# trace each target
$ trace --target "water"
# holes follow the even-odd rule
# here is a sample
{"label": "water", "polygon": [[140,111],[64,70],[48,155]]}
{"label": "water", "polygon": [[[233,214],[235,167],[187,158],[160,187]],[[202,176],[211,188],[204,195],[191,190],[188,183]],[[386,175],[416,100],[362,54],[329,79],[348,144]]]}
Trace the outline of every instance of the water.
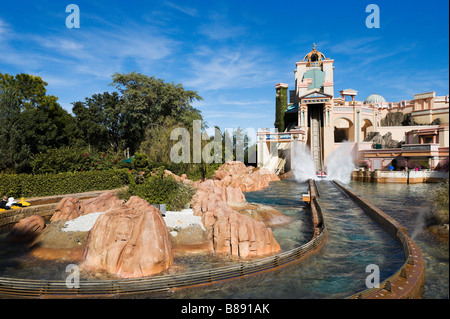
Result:
{"label": "water", "polygon": [[[365,271],[367,264],[377,264],[380,269],[381,281],[392,275],[404,263],[401,245],[386,233],[362,211],[327,181],[316,181],[321,196],[320,200],[328,230],[328,240],[324,247],[317,253],[302,261],[276,271],[220,284],[186,290],[181,290],[161,296],[165,298],[259,298],[263,299],[332,298],[343,298],[365,289],[365,280],[368,275]],[[420,212],[428,209],[427,196],[436,185],[430,184],[371,184],[351,181],[348,186],[355,192],[363,196],[397,220],[407,228],[409,234],[416,232],[415,240],[424,254],[426,269],[426,282],[424,298],[448,298],[449,261],[448,246],[436,240],[421,228],[418,218]],[[272,182],[268,188],[260,191],[245,193],[247,201],[270,205],[292,218],[292,222],[285,226],[273,228],[273,232],[283,250],[288,250],[308,242],[312,237],[312,227],[310,210],[301,201],[301,194],[308,190],[308,183],[298,183],[294,180],[284,180],[277,182]],[[0,276],[9,276],[19,278],[64,280],[68,274],[64,270],[68,262],[51,262],[38,260],[28,255],[26,250],[17,245],[6,244],[4,240],[7,231],[1,231],[0,236]],[[176,257],[173,272],[192,270],[210,266],[215,267],[229,264],[234,261],[209,255]],[[97,279],[106,277],[102,274],[98,274]]]}
{"label": "water", "polygon": [[424,257],[425,263],[426,282],[423,298],[433,299],[440,298],[449,298],[449,248],[448,243],[440,241],[427,231],[424,228],[423,218],[430,213],[431,207],[429,202],[430,193],[439,186],[436,184],[402,184],[388,183],[384,184],[364,183],[352,181],[349,186],[353,191],[362,196],[387,213],[408,229],[408,233],[420,248]]}
{"label": "water", "polygon": [[[379,265],[381,281],[389,277],[404,263],[402,246],[387,234],[360,209],[327,181],[318,181],[325,221],[328,226],[328,240],[325,246],[317,253],[300,262],[277,271],[252,278],[186,291],[181,290],[173,294],[172,298],[278,298],[282,299],[315,298],[344,298],[359,291],[366,289],[365,280],[368,275],[365,271],[367,265],[372,264]],[[292,180],[283,180],[272,184],[267,188],[259,192],[246,193],[247,200],[266,204],[278,202],[277,208],[284,212],[293,214],[297,210],[297,219],[303,223],[309,222],[311,216],[299,200],[300,195],[299,190],[307,189],[306,183],[299,184]],[[281,231],[291,232],[291,236],[298,236],[299,229],[290,228]],[[273,233],[277,235],[281,230],[276,228]]]}
{"label": "water", "polygon": [[327,166],[326,167],[328,180],[336,180],[347,185],[350,181],[352,172],[355,168],[354,164],[354,160],[351,154],[355,143],[342,143],[328,158]]}
{"label": "water", "polygon": [[[326,180],[336,180],[347,185],[351,179],[351,174],[355,167],[352,152],[355,143],[347,143],[343,143],[333,152],[329,156],[327,160],[326,170],[327,174]],[[296,141],[294,145],[294,154],[293,158],[294,164],[294,174],[296,182],[304,182],[309,179],[318,180],[315,164],[309,149],[305,144]]]}
{"label": "water", "polygon": [[317,179],[315,164],[312,157],[309,149],[304,143],[300,143],[297,141],[295,141],[293,149],[294,153],[293,160],[293,165],[294,169],[293,170],[296,181],[300,183],[308,180],[309,179]]}

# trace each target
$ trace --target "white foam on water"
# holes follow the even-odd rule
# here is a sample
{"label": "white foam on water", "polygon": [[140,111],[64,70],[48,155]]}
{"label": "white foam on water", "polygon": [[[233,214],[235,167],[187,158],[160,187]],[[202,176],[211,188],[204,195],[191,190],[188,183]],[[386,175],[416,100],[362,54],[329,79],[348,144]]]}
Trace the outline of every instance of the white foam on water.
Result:
{"label": "white foam on water", "polygon": [[310,179],[317,179],[316,171],[315,168],[315,164],[311,155],[309,148],[304,144],[296,141],[293,148],[294,154],[293,158],[294,166],[293,171],[295,179],[298,183],[304,182]]}
{"label": "white foam on water", "polygon": [[352,152],[355,143],[348,142],[344,142],[329,156],[326,168],[327,176],[326,180],[336,180],[342,183],[347,184],[351,181],[351,175],[355,167]]}

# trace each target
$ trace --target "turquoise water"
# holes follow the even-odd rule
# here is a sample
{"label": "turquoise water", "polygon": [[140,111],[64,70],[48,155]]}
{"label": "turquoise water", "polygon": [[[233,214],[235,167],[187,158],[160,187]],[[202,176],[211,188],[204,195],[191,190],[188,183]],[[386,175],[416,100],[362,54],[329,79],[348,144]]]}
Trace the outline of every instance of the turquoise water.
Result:
{"label": "turquoise water", "polygon": [[[256,278],[235,281],[220,285],[186,291],[181,290],[173,295],[174,298],[278,298],[282,299],[315,298],[344,298],[359,291],[366,289],[365,283],[367,275],[366,266],[370,264],[378,264],[380,271],[380,282],[394,273],[404,263],[402,246],[387,234],[358,207],[346,198],[341,192],[325,181],[317,183],[321,196],[320,200],[328,230],[328,240],[325,246],[317,253],[300,262],[272,273],[265,274]],[[301,194],[307,191],[307,183],[299,184],[292,180],[283,180],[272,184],[264,190],[245,194],[248,202],[257,202],[272,205],[283,213],[297,219],[292,224],[298,227],[282,227],[274,229],[275,237],[289,233],[285,238],[296,237],[296,243],[306,243],[311,237],[311,233],[307,229],[311,227],[310,221],[311,215],[307,208],[300,200]],[[287,249],[289,245],[281,245]]]}
{"label": "turquoise water", "polygon": [[425,263],[426,282],[423,298],[435,299],[438,298],[449,298],[449,248],[448,244],[438,240],[432,235],[428,231],[424,230],[421,221],[422,217],[430,212],[430,196],[432,192],[438,185],[436,184],[408,184],[410,185],[389,183],[385,184],[378,184],[355,182],[351,182],[349,185],[358,195],[362,196],[387,213],[407,228],[409,236],[414,240],[421,250],[424,257]]}
{"label": "turquoise water", "polygon": [[[403,252],[400,244],[387,234],[358,207],[338,190],[325,181],[321,181],[316,183],[320,193],[320,202],[328,229],[328,241],[320,251],[304,260],[276,271],[224,283],[165,294],[159,297],[166,298],[259,298],[263,299],[334,298],[344,298],[359,291],[366,289],[365,282],[367,276],[366,265],[375,264],[380,268],[380,281],[392,275],[403,263]],[[406,227],[410,235],[414,233],[414,239],[424,254],[426,265],[426,282],[424,298],[448,298],[448,245],[439,242],[420,228],[420,216],[429,209],[428,197],[430,191],[437,185],[429,184],[406,185],[402,184],[370,184],[351,182],[349,188],[371,201]],[[308,185],[290,180],[284,180],[277,182],[272,182],[268,188],[260,191],[245,193],[247,201],[270,205],[293,219],[288,225],[273,228],[273,232],[281,247],[285,251],[304,244],[312,238],[311,214],[308,207],[301,201],[301,195],[308,191]],[[0,236],[0,276],[40,279],[66,279],[65,262],[59,263],[40,261],[27,255],[26,251],[18,245],[11,246],[3,241],[8,231],[1,231]],[[171,272],[185,271],[228,264],[232,261],[211,256],[191,256],[175,259],[176,266]]]}

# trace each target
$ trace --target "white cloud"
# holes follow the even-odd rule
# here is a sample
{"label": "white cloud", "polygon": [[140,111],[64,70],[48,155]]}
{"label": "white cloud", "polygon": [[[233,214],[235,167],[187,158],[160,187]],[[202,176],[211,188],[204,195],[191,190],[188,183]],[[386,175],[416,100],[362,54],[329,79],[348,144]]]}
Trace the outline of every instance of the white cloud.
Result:
{"label": "white cloud", "polygon": [[10,33],[10,26],[5,21],[0,18],[0,52],[4,50],[3,49],[5,45],[5,41],[11,36]]}
{"label": "white cloud", "polygon": [[199,29],[199,33],[206,36],[212,40],[224,40],[241,36],[245,34],[245,28],[240,26],[235,26],[218,23],[214,23],[212,24],[203,25]]}
{"label": "white cloud", "polygon": [[242,106],[258,106],[264,104],[269,104],[273,101],[264,100],[260,100],[244,101],[240,101],[228,100],[220,98],[218,98],[218,103],[221,104],[225,105]]}
{"label": "white cloud", "polygon": [[276,72],[270,64],[265,53],[259,49],[245,49],[235,48],[232,50],[228,48],[223,48],[215,50],[203,47],[193,56],[189,60],[191,76],[183,81],[186,86],[190,86],[205,90],[213,90],[233,88],[250,88],[257,87],[263,84],[271,83]]}
{"label": "white cloud", "polygon": [[185,6],[180,6],[175,4],[171,2],[166,1],[165,4],[170,7],[183,13],[192,17],[196,17],[198,15],[198,11],[194,8],[192,8]]}
{"label": "white cloud", "polygon": [[[22,69],[26,72],[35,73],[43,69],[48,72],[53,71],[70,78],[84,76],[93,76],[100,79],[111,79],[111,75],[115,72],[121,72],[130,62],[143,71],[150,70],[158,61],[171,55],[178,44],[177,42],[141,27],[131,26],[106,31],[94,29],[86,31],[85,30],[68,33],[65,29],[60,33],[52,36],[23,34],[15,36],[15,41],[3,41],[0,45],[2,52],[2,62]],[[15,45],[20,42],[22,46],[26,45],[26,50],[20,49]]]}
{"label": "white cloud", "polygon": [[377,51],[376,47],[373,44],[381,38],[377,37],[366,37],[364,38],[360,38],[352,39],[336,43],[337,44],[328,45],[327,48],[330,52],[346,55],[355,55],[357,56],[362,55],[366,55]]}

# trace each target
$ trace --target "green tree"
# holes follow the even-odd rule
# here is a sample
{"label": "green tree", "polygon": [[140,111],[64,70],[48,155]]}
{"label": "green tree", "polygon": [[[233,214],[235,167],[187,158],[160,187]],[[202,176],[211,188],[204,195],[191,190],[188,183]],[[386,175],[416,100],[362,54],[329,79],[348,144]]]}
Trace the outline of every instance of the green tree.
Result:
{"label": "green tree", "polygon": [[22,110],[25,109],[35,108],[37,106],[43,103],[50,96],[46,96],[46,89],[47,83],[43,81],[41,77],[23,73],[15,75],[4,74],[0,72],[0,92],[8,88],[12,88],[15,92],[20,101],[20,106]]}
{"label": "green tree", "polygon": [[49,149],[67,145],[73,141],[74,124],[73,117],[58,104],[56,95],[46,95],[46,83],[39,77],[26,74],[9,75],[0,73],[0,109],[1,125],[0,138],[2,154],[9,154],[2,161],[0,169],[15,172],[31,172],[30,160],[32,155]]}
{"label": "green tree", "polygon": [[170,151],[172,147],[175,142],[170,140],[171,131],[177,127],[181,127],[183,125],[177,122],[171,117],[167,117],[157,120],[155,123],[148,126],[145,131],[144,138],[140,146],[140,152],[144,153],[147,155],[150,162],[163,163],[169,166],[171,162],[170,155]]}
{"label": "green tree", "polygon": [[284,132],[285,128],[285,113],[287,109],[287,87],[281,86],[276,89],[276,108],[275,121],[274,125],[278,130],[278,132]]}
{"label": "green tree", "polygon": [[163,79],[158,79],[144,75],[140,73],[133,72],[126,74],[114,73],[112,85],[116,88],[123,97],[124,109],[124,119],[123,123],[126,132],[125,141],[133,154],[139,147],[144,135],[146,128],[153,124],[157,124],[163,118],[170,116],[176,121],[181,123],[187,127],[192,126],[192,120],[202,120],[201,112],[193,107],[190,103],[202,99],[195,91],[185,90],[181,84],[165,83]]}
{"label": "green tree", "polygon": [[83,139],[87,145],[92,146],[97,149],[103,151],[110,149],[116,152],[125,147],[127,135],[125,124],[126,113],[122,99],[117,92],[110,93],[105,91],[103,94],[94,94],[91,98],[86,98],[84,102],[74,102],[72,111],[75,115],[76,133],[79,139]]}
{"label": "green tree", "polygon": [[0,90],[0,171],[13,172],[26,170],[27,164],[30,154],[30,149],[24,142],[23,130],[20,125],[20,111],[21,103],[17,93],[12,87]]}
{"label": "green tree", "polygon": [[73,134],[75,126],[73,117],[57,103],[54,101],[47,105],[40,105],[34,109],[29,109],[20,113],[19,122],[24,141],[29,147],[32,154],[36,154],[40,152],[44,152],[49,149],[62,147],[70,144],[74,138]]}

